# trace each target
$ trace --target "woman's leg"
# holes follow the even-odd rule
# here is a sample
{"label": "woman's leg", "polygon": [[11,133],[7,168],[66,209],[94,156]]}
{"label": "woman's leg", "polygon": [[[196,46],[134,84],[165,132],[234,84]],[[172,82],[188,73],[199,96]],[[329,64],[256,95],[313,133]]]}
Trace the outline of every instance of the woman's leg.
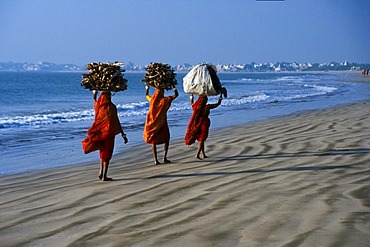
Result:
{"label": "woman's leg", "polygon": [[103,179],[101,180],[106,181],[110,181],[114,179],[107,177],[108,168],[109,164],[109,160],[108,160],[104,162],[103,163],[103,172],[104,170],[103,175]]}
{"label": "woman's leg", "polygon": [[161,163],[158,161],[157,155],[157,151],[156,144],[152,144],[152,152],[153,154],[155,166],[156,165]]}
{"label": "woman's leg", "polygon": [[206,155],[205,152],[205,142],[202,142],[202,145],[201,150],[203,155],[203,159],[208,157]]}
{"label": "woman's leg", "polygon": [[169,141],[167,142],[165,142],[164,147],[164,151],[163,162],[166,163],[171,163],[171,161],[167,159],[167,155],[169,147]]}
{"label": "woman's leg", "polygon": [[102,180],[103,176],[103,161],[104,160],[100,159],[100,166],[99,175],[99,179]]}
{"label": "woman's leg", "polygon": [[101,179],[104,181],[110,181],[114,179],[107,177],[109,163],[113,153],[114,145],[114,136],[113,138],[105,139],[102,143],[101,150],[100,148],[100,153],[101,165],[99,178],[102,177]]}
{"label": "woman's leg", "polygon": [[[197,153],[195,157],[196,158],[201,160],[208,157],[207,155],[206,157],[205,150],[205,146],[204,141],[200,141],[198,145],[198,148]],[[203,157],[201,158],[200,156],[201,152]]]}
{"label": "woman's leg", "polygon": [[200,156],[201,151],[202,152],[204,151],[202,151],[204,146],[204,142],[200,141],[199,141],[198,145],[198,149],[195,157],[196,158],[201,160],[202,158]]}

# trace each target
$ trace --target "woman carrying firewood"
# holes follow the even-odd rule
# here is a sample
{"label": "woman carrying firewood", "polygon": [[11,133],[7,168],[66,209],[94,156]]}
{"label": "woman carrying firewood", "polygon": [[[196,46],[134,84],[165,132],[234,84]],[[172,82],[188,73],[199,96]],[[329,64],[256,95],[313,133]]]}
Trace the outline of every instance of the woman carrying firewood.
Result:
{"label": "woman carrying firewood", "polygon": [[[208,137],[209,129],[211,123],[209,118],[210,110],[216,108],[221,104],[222,100],[222,95],[221,93],[217,103],[213,104],[207,104],[208,100],[208,96],[199,96],[196,102],[194,104],[194,98],[192,94],[190,97],[190,102],[192,106],[193,112],[188,125],[185,136],[185,144],[189,145],[193,144],[197,139],[198,143],[198,149],[195,157],[202,160],[207,157],[205,153],[205,147],[204,143]],[[202,158],[200,155],[202,152]]]}
{"label": "woman carrying firewood", "polygon": [[88,137],[83,140],[82,144],[85,154],[94,151],[99,150],[100,154],[100,164],[99,179],[105,181],[110,181],[114,179],[107,177],[109,163],[113,153],[115,137],[117,134],[121,133],[125,144],[129,141],[122,129],[117,113],[116,106],[112,103],[111,98],[111,91],[103,91],[100,96],[98,100],[96,100],[97,96],[97,91],[94,90],[93,93],[95,116],[94,122],[88,131]]}
{"label": "woman carrying firewood", "polygon": [[146,90],[145,94],[147,99],[149,102],[149,110],[146,119],[143,136],[145,142],[151,144],[152,144],[152,149],[155,165],[160,164],[157,157],[157,144],[164,144],[164,150],[163,163],[170,163],[171,161],[167,159],[167,155],[169,146],[170,134],[168,125],[167,120],[167,112],[170,107],[173,100],[177,98],[179,94],[175,86],[173,85],[174,95],[165,97],[164,94],[164,89],[160,88],[156,88],[152,96],[149,95],[149,85],[146,85]]}

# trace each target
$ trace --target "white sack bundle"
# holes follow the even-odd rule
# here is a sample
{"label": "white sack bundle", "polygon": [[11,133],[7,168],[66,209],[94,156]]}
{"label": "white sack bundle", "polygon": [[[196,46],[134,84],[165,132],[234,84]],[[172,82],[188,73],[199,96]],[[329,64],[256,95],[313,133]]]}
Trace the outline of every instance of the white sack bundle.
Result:
{"label": "white sack bundle", "polygon": [[201,95],[211,96],[215,96],[221,93],[217,92],[213,85],[210,73],[208,67],[207,69],[207,64],[200,64],[198,65],[197,65],[191,70],[189,72],[183,79],[183,85],[184,91],[185,93]]}

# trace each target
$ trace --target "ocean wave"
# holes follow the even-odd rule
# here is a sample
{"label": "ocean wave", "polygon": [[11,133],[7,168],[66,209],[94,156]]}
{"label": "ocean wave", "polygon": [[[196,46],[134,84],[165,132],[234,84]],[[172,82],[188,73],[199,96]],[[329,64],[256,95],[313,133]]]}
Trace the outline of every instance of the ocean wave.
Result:
{"label": "ocean wave", "polygon": [[327,93],[331,93],[339,89],[337,87],[329,86],[315,85],[315,84],[313,85],[304,85],[307,87],[311,87],[315,89],[319,92]]}
{"label": "ocean wave", "polygon": [[251,103],[253,103],[265,101],[271,97],[269,96],[264,93],[260,93],[260,94],[245,96],[243,96],[239,98],[231,98],[225,99],[222,103],[223,106],[234,106],[246,104]]}
{"label": "ocean wave", "polygon": [[238,83],[236,84],[242,83],[257,82],[268,81],[265,79],[257,78],[245,77],[241,77],[243,78],[233,79],[223,79],[221,80],[221,84],[225,85],[231,83],[229,84]]}
{"label": "ocean wave", "polygon": [[146,100],[146,102],[135,102],[127,104],[117,104],[117,106],[116,106],[118,110],[135,110],[139,109],[146,108],[150,105],[149,104]]}
{"label": "ocean wave", "polygon": [[[75,110],[56,112],[46,112],[27,115],[5,116],[0,117],[0,129],[9,128],[13,128],[25,126],[39,126],[55,124],[62,123],[82,121],[90,120],[94,119],[94,109],[82,109],[80,110]],[[139,116],[147,113],[148,102],[135,102],[129,104],[117,105],[117,109],[119,116],[127,117],[134,116]]]}
{"label": "ocean wave", "polygon": [[305,79],[297,76],[283,76],[276,79],[277,82],[286,82],[301,83],[305,81]]}
{"label": "ocean wave", "polygon": [[277,97],[277,100],[282,101],[288,101],[292,100],[303,99],[311,97],[324,95],[329,94],[337,90],[338,90],[338,88],[329,86],[316,85],[312,85],[304,84],[303,87],[310,88],[311,90],[309,91],[305,90],[298,93],[291,93],[290,95],[281,97]]}
{"label": "ocean wave", "polygon": [[0,128],[10,128],[24,126],[32,126],[47,125],[56,123],[67,122],[86,120],[92,118],[94,114],[93,110],[82,110],[80,111],[59,112],[55,113],[39,113],[31,115],[17,116],[10,116],[0,117]]}

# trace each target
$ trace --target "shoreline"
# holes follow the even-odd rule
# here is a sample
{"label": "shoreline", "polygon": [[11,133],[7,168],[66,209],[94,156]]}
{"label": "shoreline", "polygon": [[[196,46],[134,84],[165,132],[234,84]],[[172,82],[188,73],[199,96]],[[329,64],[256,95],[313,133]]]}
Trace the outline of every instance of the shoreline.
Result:
{"label": "shoreline", "polygon": [[[218,128],[214,128],[210,127],[210,136],[212,132],[215,136],[237,128],[243,128],[244,126],[248,126],[256,124],[262,124],[266,122],[283,120],[286,118],[293,118],[302,115],[313,113],[317,111],[322,111],[340,108],[358,104],[366,102],[370,102],[370,100],[366,100],[364,101],[360,101],[356,103],[342,104],[332,107],[325,108],[321,109],[308,110],[304,110],[284,115],[273,116],[268,119],[258,120],[254,120],[250,122],[244,124],[240,124],[231,126]],[[90,161],[87,161],[70,164],[61,165],[54,167],[42,168],[28,171],[11,173],[9,174],[0,174],[1,178],[7,177],[18,176],[22,176],[23,174],[36,175],[40,173],[51,173],[55,170],[59,170],[68,169],[75,167],[87,167],[92,165],[96,163],[97,168],[99,164],[99,152],[97,151],[89,155],[96,158],[90,157]],[[135,143],[131,145],[125,145],[119,149],[123,149],[123,150],[115,152],[112,158],[111,163],[120,156],[125,156],[125,153],[131,153],[138,149],[145,150],[150,153],[148,163],[152,160],[151,145],[141,142],[143,143]],[[185,145],[182,138],[176,138],[170,140],[169,156],[171,155],[170,151],[172,145]],[[163,144],[157,147],[158,151],[158,156],[160,160]],[[197,146],[197,141],[196,143],[191,146]],[[116,136],[116,140],[120,138],[119,136]],[[95,159],[95,161],[91,161],[91,159]]]}
{"label": "shoreline", "polygon": [[0,182],[2,201],[0,205],[0,213],[3,219],[0,223],[0,236],[3,246],[100,245],[161,246],[191,245],[204,246],[315,246],[366,246],[370,239],[370,183],[370,143],[368,139],[370,132],[370,100],[357,103],[319,110],[312,110],[290,115],[217,130],[211,128],[209,138],[206,142],[206,152],[209,158],[198,162],[194,157],[198,145],[185,146],[182,140],[174,140],[170,142],[169,157],[173,162],[168,165],[153,165],[150,145],[144,144],[128,148],[112,157],[109,173],[115,180],[111,182],[98,181],[98,155],[95,163],[49,169],[14,175],[4,176]]}
{"label": "shoreline", "polygon": [[[364,101],[360,101],[355,103],[341,104],[331,107],[321,109],[305,110],[300,111],[283,115],[274,116],[267,119],[259,120],[255,120],[248,122],[244,124],[240,124],[231,126],[218,128],[214,128],[210,127],[210,136],[212,132],[216,135],[232,130],[236,128],[241,128],[244,126],[248,126],[256,124],[262,124],[265,122],[284,120],[286,118],[293,118],[299,116],[303,114],[309,114],[317,111],[317,112],[345,107],[360,104],[366,102],[370,102],[370,100],[366,100]],[[98,168],[99,162],[99,152],[97,151],[90,154],[90,161],[76,162],[72,164],[59,165],[55,167],[51,167],[43,168],[27,171],[18,172],[6,174],[0,174],[1,178],[26,175],[34,175],[46,173],[51,173],[55,170],[59,170],[68,169],[76,167],[86,167],[90,166],[94,163]],[[125,156],[125,152],[131,153],[138,149],[145,150],[150,153],[148,162],[152,162],[151,145],[141,142],[143,143],[135,143],[131,145],[127,145],[121,146],[120,151],[115,151],[111,161],[111,164],[118,156]],[[170,140],[169,157],[171,154],[171,146],[175,144],[176,145],[182,144],[185,145],[182,138],[176,138]],[[158,151],[158,157],[161,158],[162,144],[157,147]],[[116,138],[117,139],[121,138],[118,135]],[[197,145],[197,141],[194,145],[193,146]],[[347,80],[344,81],[353,82]],[[366,80],[361,82],[367,82]],[[93,158],[96,161],[92,161]],[[357,82],[359,81],[352,81]],[[370,77],[369,80],[370,83]]]}
{"label": "shoreline", "polygon": [[[79,138],[82,138],[82,131],[78,131],[78,139],[71,135],[66,135],[56,130],[54,139],[51,131],[49,136],[44,137],[49,138],[55,145],[50,146],[43,145],[44,153],[38,151],[37,142],[38,140],[35,135],[31,135],[32,132],[19,136],[21,140],[25,139],[25,141],[15,142],[19,137],[11,138],[12,141],[6,144],[10,147],[19,145],[19,149],[11,148],[3,150],[4,160],[5,161],[1,171],[1,176],[25,172],[35,169],[68,165],[77,165],[86,161],[91,162],[97,159],[95,154],[85,156],[81,151]],[[331,107],[340,104],[352,102],[353,94],[342,95],[338,92],[331,95],[329,86],[324,99],[327,102],[320,102],[320,96],[311,103],[309,98],[303,99],[297,107],[293,103],[291,108],[283,102],[276,102],[276,104],[263,103],[263,97],[270,97],[262,94],[256,94],[260,98],[255,101],[262,99],[261,107],[254,107],[253,97],[248,96],[248,93],[240,98],[241,102],[251,100],[251,106],[245,105],[247,111],[235,120],[233,118],[234,110],[222,112],[216,112],[218,109],[212,114],[212,124],[211,128],[217,128],[227,126],[242,124],[261,119],[273,118],[277,115],[285,115],[293,111],[298,111],[316,109],[324,107]],[[344,92],[354,92],[358,91],[358,95],[361,100],[369,98],[367,91],[358,88],[368,88],[369,84],[361,83],[354,83],[353,86],[349,83],[337,83],[343,84],[347,91]],[[170,128],[174,138],[181,138],[188,120],[185,115],[181,116],[185,116],[181,121],[181,125],[174,125]],[[130,141],[128,146],[142,142],[140,127],[138,127],[129,132],[129,137]],[[329,84],[332,82],[336,84],[337,79],[346,79],[356,77],[351,74],[335,76],[329,75],[317,76],[325,78],[332,78]],[[125,151],[127,147],[126,145],[121,146],[119,140],[115,153]],[[287,80],[294,80],[295,76],[291,78],[289,74],[280,74],[275,76],[271,75],[265,77],[283,77],[287,76]],[[236,77],[249,78],[254,78],[253,74],[248,73],[244,77],[242,73]],[[21,150],[23,143],[30,148]],[[69,126],[78,129],[77,125],[71,124],[65,126]],[[191,111],[183,110],[184,114],[191,114]],[[187,106],[187,100],[183,105],[179,105],[179,107]],[[122,121],[124,128],[126,124],[124,117]],[[232,106],[236,111],[238,103]],[[30,142],[26,136],[30,136],[31,140],[35,142]],[[224,75],[227,81],[230,75]],[[182,100],[186,99],[186,95],[182,95]],[[66,116],[69,122],[68,116],[63,113],[62,117]],[[240,99],[236,98],[232,102],[236,102]],[[86,130],[88,126],[85,121],[81,124],[86,124]],[[322,92],[325,92],[318,87],[317,89]],[[274,99],[271,95],[272,102],[275,103]],[[65,142],[63,137],[69,138]],[[175,108],[174,115],[178,112]],[[47,119],[53,117],[47,115]],[[67,133],[68,129],[63,131]],[[13,155],[14,151],[17,155]]]}

